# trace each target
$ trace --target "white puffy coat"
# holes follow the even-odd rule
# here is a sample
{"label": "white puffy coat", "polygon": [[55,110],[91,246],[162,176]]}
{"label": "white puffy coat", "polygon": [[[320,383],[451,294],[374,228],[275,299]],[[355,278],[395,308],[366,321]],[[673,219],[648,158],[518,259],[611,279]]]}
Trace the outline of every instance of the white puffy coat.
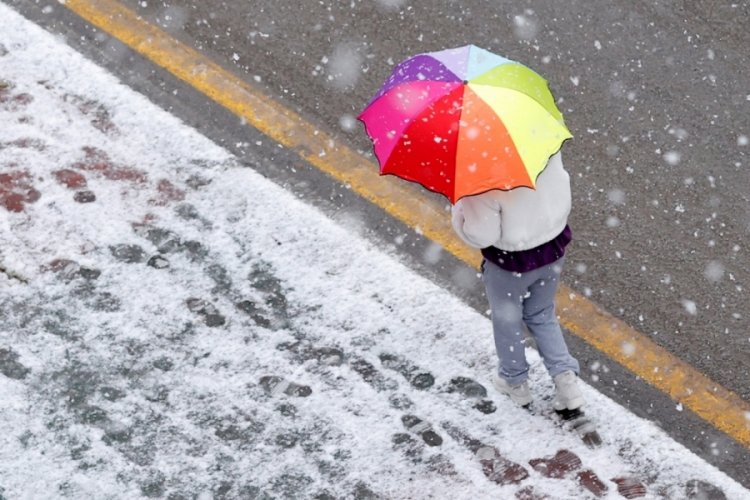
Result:
{"label": "white puffy coat", "polygon": [[476,248],[483,248],[493,246],[506,251],[518,251],[532,249],[553,239],[561,233],[566,226],[571,207],[570,178],[563,165],[560,152],[551,157],[547,165],[537,179],[536,189],[521,187],[509,191],[493,190],[478,195],[463,197],[452,207],[452,222],[454,230],[469,245]]}

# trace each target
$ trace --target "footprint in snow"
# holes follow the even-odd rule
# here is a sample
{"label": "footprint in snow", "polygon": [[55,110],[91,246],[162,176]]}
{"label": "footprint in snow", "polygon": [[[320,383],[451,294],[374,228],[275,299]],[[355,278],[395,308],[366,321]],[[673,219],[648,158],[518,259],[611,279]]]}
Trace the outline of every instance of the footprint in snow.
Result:
{"label": "footprint in snow", "polygon": [[402,422],[407,430],[421,437],[424,442],[429,446],[441,446],[443,440],[433,429],[431,424],[414,415],[407,414],[401,417]]}
{"label": "footprint in snow", "polygon": [[435,382],[434,376],[428,372],[420,370],[419,367],[402,357],[394,354],[382,353],[379,357],[383,366],[398,372],[414,387],[421,390],[427,389],[433,386]]}
{"label": "footprint in snow", "polygon": [[306,397],[312,394],[312,389],[308,386],[289,381],[277,376],[265,376],[260,379],[260,385],[266,393],[272,396],[278,396],[282,394],[297,397]]}
{"label": "footprint in snow", "polygon": [[214,305],[207,301],[197,298],[189,298],[186,302],[189,310],[202,316],[204,321],[207,326],[212,327],[223,326],[226,322],[225,316],[221,315]]}

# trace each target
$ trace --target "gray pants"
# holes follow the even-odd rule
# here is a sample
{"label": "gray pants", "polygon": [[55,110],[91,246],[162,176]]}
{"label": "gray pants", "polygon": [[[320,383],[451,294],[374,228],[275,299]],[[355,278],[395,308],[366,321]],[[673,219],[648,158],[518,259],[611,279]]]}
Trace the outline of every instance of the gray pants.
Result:
{"label": "gray pants", "polygon": [[511,385],[521,384],[528,376],[529,367],[525,354],[524,337],[525,325],[534,338],[539,352],[549,373],[553,377],[567,369],[579,374],[579,362],[569,354],[556,314],[554,300],[564,261],[564,257],[553,263],[529,272],[519,273],[507,271],[488,261],[484,261],[482,275],[491,309],[494,339],[499,360],[499,375]]}

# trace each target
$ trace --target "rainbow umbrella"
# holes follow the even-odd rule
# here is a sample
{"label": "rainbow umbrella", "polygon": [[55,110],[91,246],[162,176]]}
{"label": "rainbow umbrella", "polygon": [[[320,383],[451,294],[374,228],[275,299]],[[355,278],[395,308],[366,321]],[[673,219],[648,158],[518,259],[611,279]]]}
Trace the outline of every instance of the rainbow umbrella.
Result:
{"label": "rainbow umbrella", "polygon": [[508,190],[523,186],[532,188],[548,161],[572,135],[566,127],[545,79],[527,67],[472,45],[417,55],[399,64],[358,118],[362,121],[372,142],[382,175],[390,174],[422,184],[426,188],[444,195],[453,203],[462,197],[495,189]]}

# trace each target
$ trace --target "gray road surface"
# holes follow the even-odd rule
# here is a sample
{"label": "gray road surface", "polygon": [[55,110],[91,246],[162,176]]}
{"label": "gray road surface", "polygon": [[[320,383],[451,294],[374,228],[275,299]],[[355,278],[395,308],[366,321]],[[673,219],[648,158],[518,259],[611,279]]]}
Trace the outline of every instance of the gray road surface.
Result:
{"label": "gray road surface", "polygon": [[515,2],[457,1],[277,1],[204,3],[178,0],[147,2],[125,2],[226,64],[265,84],[275,94],[313,120],[365,152],[370,146],[360,127],[348,125],[388,75],[392,64],[416,53],[473,43],[526,63],[547,76],[575,137],[565,148],[566,163],[574,178],[574,228],[577,239],[569,260],[568,283],[719,382],[750,401],[750,337],[748,245],[750,233],[750,144],[750,70],[747,64],[749,5],[698,1]]}

